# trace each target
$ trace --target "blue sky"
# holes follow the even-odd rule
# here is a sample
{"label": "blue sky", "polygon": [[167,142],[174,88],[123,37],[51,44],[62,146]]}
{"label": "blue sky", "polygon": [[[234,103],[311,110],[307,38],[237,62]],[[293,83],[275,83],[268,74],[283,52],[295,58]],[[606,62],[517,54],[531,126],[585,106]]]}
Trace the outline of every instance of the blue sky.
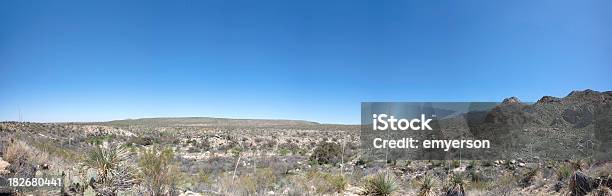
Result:
{"label": "blue sky", "polygon": [[612,90],[612,11],[612,3],[608,1],[371,1],[350,0],[344,1],[235,1],[231,0],[147,1],[47,1],[7,0],[0,3],[0,120],[18,120],[19,108],[25,120],[44,122],[71,121],[97,121],[144,117],[199,116],[246,118],[300,119],[329,123],[359,123],[360,101],[501,101],[504,97],[516,96],[523,100],[534,101],[544,95],[563,96],[575,89]]}

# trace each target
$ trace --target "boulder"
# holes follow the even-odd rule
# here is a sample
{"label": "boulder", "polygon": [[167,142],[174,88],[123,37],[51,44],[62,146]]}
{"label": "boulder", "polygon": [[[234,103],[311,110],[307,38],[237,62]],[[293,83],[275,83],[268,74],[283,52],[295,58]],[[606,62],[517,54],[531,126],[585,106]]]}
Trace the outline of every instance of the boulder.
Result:
{"label": "boulder", "polygon": [[566,183],[562,181],[557,181],[557,183],[555,183],[554,188],[555,191],[558,192],[565,187],[566,187]]}
{"label": "boulder", "polygon": [[10,173],[10,171],[8,169],[10,165],[11,164],[6,161],[4,161],[0,156],[0,175],[5,175]]}
{"label": "boulder", "polygon": [[577,171],[570,177],[569,188],[572,196],[582,196],[586,195],[593,190],[593,179],[590,177],[579,171]]}
{"label": "boulder", "polygon": [[199,196],[202,194],[190,191],[186,191],[182,193],[178,196]]}
{"label": "boulder", "polygon": [[446,196],[465,196],[465,192],[462,186],[458,185],[455,185],[444,194]]}

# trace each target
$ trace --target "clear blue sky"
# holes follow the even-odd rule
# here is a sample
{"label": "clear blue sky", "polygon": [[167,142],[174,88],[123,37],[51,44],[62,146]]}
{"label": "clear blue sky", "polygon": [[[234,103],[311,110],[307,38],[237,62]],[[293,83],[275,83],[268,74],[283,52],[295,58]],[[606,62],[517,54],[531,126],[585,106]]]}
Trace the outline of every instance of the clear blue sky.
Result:
{"label": "clear blue sky", "polygon": [[612,1],[530,1],[461,1],[451,0],[429,1],[359,1],[286,1],[183,0],[167,1],[138,0],[122,1],[55,1],[3,0],[0,4],[0,120],[18,120],[19,107],[26,121],[98,121],[141,117],[202,116],[244,118],[300,119],[330,123],[359,123],[360,101],[501,101],[504,97],[516,96],[525,101],[535,101],[544,95],[563,96],[575,89],[612,90]]}

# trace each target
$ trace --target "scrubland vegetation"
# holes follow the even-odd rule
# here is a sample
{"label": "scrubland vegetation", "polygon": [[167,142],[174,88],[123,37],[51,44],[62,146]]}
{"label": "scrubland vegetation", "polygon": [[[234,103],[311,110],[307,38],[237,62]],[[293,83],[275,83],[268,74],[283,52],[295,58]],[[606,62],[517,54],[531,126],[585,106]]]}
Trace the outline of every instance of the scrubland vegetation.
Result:
{"label": "scrubland vegetation", "polygon": [[[540,194],[545,195],[606,195],[609,191],[612,164],[606,162],[580,161],[511,160],[479,161],[448,160],[414,161],[401,160],[384,162],[361,160],[358,153],[358,130],[353,126],[328,126],[335,131],[312,130],[324,125],[309,125],[299,129],[269,128],[242,129],[235,131],[214,128],[174,127],[159,127],[159,131],[137,131],[156,129],[150,128],[78,124],[2,123],[1,153],[3,161],[10,164],[1,170],[3,177],[18,176],[65,175],[64,187],[47,190],[28,190],[32,193],[78,195],[302,195],[520,195]],[[274,134],[261,134],[267,131]]]}
{"label": "scrubland vegetation", "polygon": [[[12,189],[5,187],[0,188],[1,193],[44,195],[419,195],[423,196],[442,195],[609,195],[612,184],[612,163],[606,161],[582,160],[552,161],[536,157],[508,160],[402,160],[374,161],[362,159],[359,152],[359,126],[341,125],[325,125],[309,122],[273,120],[230,120],[203,118],[146,119],[92,123],[40,123],[0,122],[0,178],[20,177],[63,176],[63,186],[50,189]],[[571,123],[584,125],[568,117],[569,120],[545,119],[541,122]]]}

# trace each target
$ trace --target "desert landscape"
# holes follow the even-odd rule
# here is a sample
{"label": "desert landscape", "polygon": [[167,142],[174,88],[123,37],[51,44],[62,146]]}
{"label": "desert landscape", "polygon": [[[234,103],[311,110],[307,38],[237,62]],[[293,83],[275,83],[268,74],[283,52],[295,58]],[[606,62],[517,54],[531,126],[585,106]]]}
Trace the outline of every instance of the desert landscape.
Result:
{"label": "desert landscape", "polygon": [[[526,153],[523,157],[507,160],[363,160],[360,155],[360,125],[321,124],[314,122],[291,120],[230,119],[199,117],[181,117],[177,118],[154,118],[119,120],[106,122],[72,123],[0,122],[0,129],[0,193],[19,195],[422,195],[469,195],[612,195],[612,162],[595,159],[550,160]],[[519,118],[534,135],[556,138],[562,143],[572,143],[568,148],[581,150],[585,142],[578,136],[586,130],[601,129],[609,132],[609,128],[595,127],[596,110],[609,107],[612,102],[612,91],[601,92],[585,90],[572,92],[562,98],[545,96],[535,103],[521,103],[518,98],[505,99],[498,107],[517,104],[527,114]],[[62,176],[62,186],[45,188],[12,188],[4,186],[9,177],[38,177],[42,176]],[[498,113],[494,110],[483,116],[496,123],[515,118],[514,114]]]}

